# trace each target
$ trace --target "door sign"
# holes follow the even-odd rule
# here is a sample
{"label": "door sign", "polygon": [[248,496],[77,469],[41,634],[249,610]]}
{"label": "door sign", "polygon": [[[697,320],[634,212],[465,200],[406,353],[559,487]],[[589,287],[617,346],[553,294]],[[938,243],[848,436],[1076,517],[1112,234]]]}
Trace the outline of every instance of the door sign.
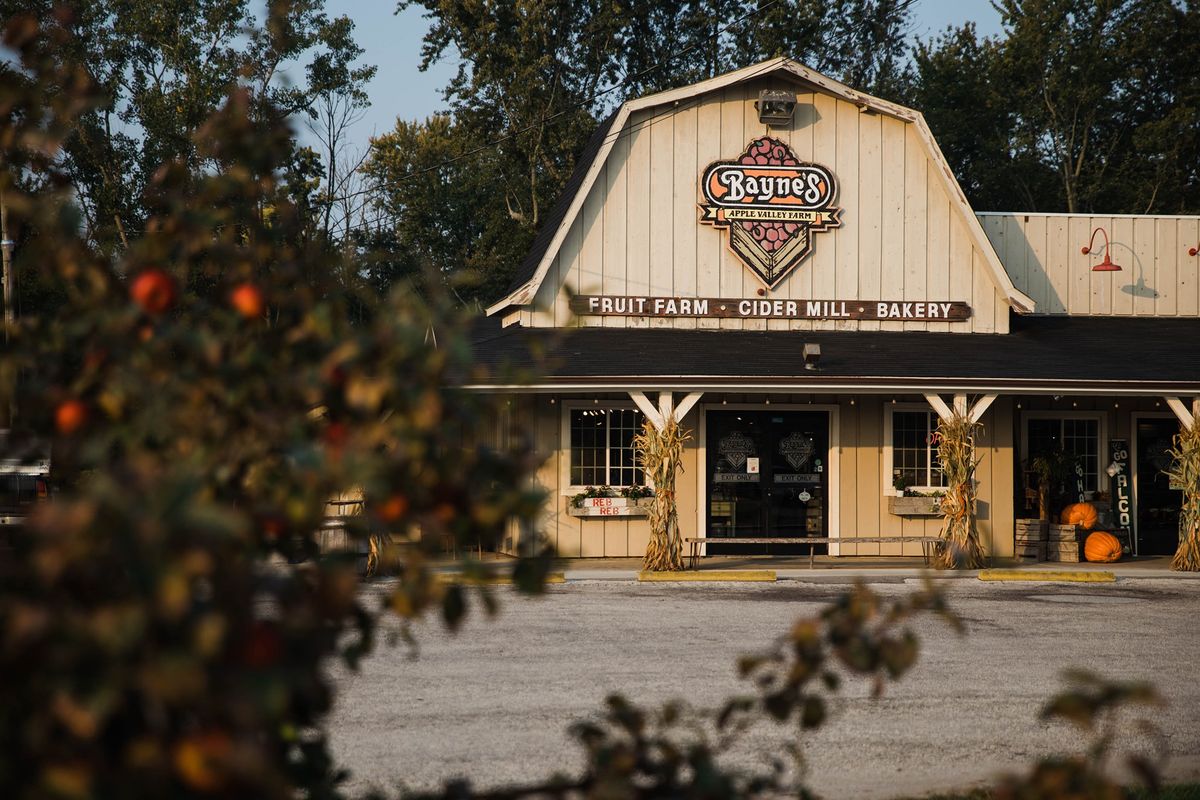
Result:
{"label": "door sign", "polygon": [[756,451],[755,444],[750,438],[740,431],[732,431],[724,436],[720,441],[718,448],[719,454],[736,470],[740,470],[746,462],[747,458],[753,455]]}
{"label": "door sign", "polygon": [[779,448],[780,455],[784,455],[793,469],[799,470],[807,463],[815,451],[815,446],[811,439],[797,431],[789,434],[780,441]]}

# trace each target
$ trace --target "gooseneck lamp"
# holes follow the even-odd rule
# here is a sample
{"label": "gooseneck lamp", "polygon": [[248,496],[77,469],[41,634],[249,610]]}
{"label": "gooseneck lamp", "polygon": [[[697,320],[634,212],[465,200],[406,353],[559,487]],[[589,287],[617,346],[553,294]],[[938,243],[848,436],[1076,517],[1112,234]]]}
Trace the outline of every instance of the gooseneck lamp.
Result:
{"label": "gooseneck lamp", "polygon": [[1109,237],[1105,228],[1101,227],[1096,227],[1093,231],[1088,245],[1081,248],[1081,252],[1085,255],[1091,253],[1095,237],[1097,233],[1104,233],[1104,256],[1101,262],[1092,267],[1092,272],[1108,272],[1121,271],[1122,267],[1112,262],[1110,258],[1109,249],[1110,248]]}

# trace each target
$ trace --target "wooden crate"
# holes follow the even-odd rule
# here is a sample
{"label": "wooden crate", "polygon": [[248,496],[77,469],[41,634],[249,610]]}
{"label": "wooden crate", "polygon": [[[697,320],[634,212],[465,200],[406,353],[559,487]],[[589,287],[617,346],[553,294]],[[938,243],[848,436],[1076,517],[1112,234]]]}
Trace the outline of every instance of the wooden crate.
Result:
{"label": "wooden crate", "polygon": [[1072,525],[1050,524],[1048,530],[1048,540],[1051,542],[1078,542],[1080,538],[1078,526]]}
{"label": "wooden crate", "polygon": [[1047,561],[1072,562],[1077,563],[1082,561],[1081,554],[1081,545],[1076,541],[1052,541],[1047,544]]}
{"label": "wooden crate", "polygon": [[1017,519],[1015,522],[1015,532],[1016,538],[1037,541],[1047,539],[1048,531],[1048,521],[1037,519],[1029,519]]}
{"label": "wooden crate", "polygon": [[1041,540],[1031,541],[1017,540],[1014,553],[1016,558],[1021,559],[1032,559],[1036,561],[1042,561],[1046,560],[1047,550],[1046,552],[1047,543]]}

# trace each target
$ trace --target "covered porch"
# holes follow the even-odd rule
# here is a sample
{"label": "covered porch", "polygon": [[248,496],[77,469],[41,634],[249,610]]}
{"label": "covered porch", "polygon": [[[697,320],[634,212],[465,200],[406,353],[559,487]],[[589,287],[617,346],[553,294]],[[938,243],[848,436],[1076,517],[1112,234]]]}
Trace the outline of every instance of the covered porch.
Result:
{"label": "covered porch", "polygon": [[[491,367],[514,366],[531,377],[527,382],[479,382],[472,389],[509,394],[511,434],[528,437],[544,460],[538,480],[551,496],[539,529],[565,557],[640,557],[650,532],[634,501],[583,497],[589,487],[624,486],[636,478],[632,454],[619,438],[648,420],[655,426],[671,416],[693,435],[685,448],[677,495],[682,535],[712,540],[703,550],[708,557],[801,556],[809,552],[721,545],[720,538],[759,534],[832,539],[818,558],[922,558],[922,539],[940,534],[942,517],[924,498],[938,494],[940,469],[929,436],[941,419],[958,414],[980,421],[977,520],[984,550],[993,558],[1012,558],[1016,519],[1038,515],[1029,462],[1049,449],[1066,450],[1083,465],[1078,496],[1108,501],[1132,533],[1131,556],[1173,553],[1172,514],[1178,515],[1177,491],[1159,484],[1165,442],[1196,414],[1200,355],[1182,321],[1069,318],[1014,318],[1012,334],[989,336],[915,332],[809,331],[711,331],[662,328],[584,328],[566,331],[496,329],[477,346]],[[1123,340],[1140,358],[1113,363],[1112,337]],[[514,530],[506,545],[514,552],[536,532]]]}

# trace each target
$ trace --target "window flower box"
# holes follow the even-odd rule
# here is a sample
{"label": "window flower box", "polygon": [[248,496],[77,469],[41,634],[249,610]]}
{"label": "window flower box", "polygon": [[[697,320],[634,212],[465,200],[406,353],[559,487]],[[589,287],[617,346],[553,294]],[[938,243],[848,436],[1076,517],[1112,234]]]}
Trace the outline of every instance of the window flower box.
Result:
{"label": "window flower box", "polygon": [[936,496],[888,496],[888,512],[893,515],[907,517],[934,517],[943,516],[940,507],[940,497]]}
{"label": "window flower box", "polygon": [[568,514],[575,517],[643,517],[648,515],[652,498],[631,498],[619,497],[587,497],[568,500]]}

